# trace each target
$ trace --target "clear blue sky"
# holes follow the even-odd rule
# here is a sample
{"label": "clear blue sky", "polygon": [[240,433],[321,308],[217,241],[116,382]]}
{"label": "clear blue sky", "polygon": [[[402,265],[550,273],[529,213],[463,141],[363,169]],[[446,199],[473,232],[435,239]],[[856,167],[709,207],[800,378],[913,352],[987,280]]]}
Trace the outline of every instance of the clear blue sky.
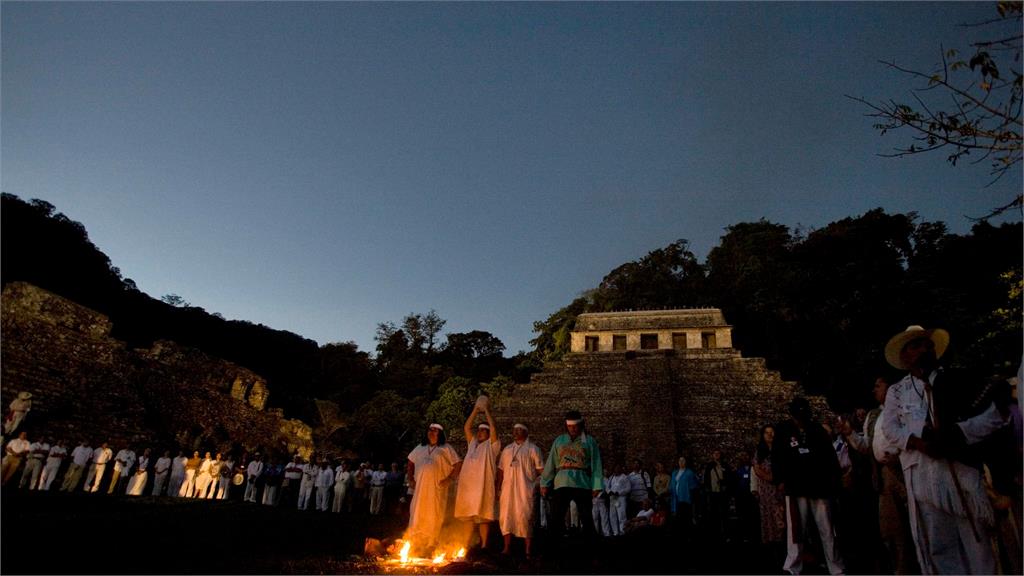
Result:
{"label": "clear blue sky", "polygon": [[875,156],[907,141],[901,136],[880,137],[851,96],[907,98],[911,83],[876,62],[881,59],[928,70],[939,61],[940,46],[966,48],[980,33],[955,25],[995,17],[994,3],[190,3],[2,3],[2,190],[26,199],[42,198],[87,227],[91,238],[138,287],[154,297],[173,292],[205,310],[294,332],[323,343],[351,340],[372,353],[375,324],[434,309],[448,321],[445,332],[488,330],[506,343],[509,353],[527,349],[533,325],[599,282],[610,269],[682,237],[702,260],[730,224],[764,218],[786,225],[815,227],[880,206],[891,212],[917,211],[923,219],[945,221],[958,233],[970,229],[965,215],[980,216],[1021,189],[1020,169],[987,190],[987,166],[949,167],[941,154],[893,160]]}

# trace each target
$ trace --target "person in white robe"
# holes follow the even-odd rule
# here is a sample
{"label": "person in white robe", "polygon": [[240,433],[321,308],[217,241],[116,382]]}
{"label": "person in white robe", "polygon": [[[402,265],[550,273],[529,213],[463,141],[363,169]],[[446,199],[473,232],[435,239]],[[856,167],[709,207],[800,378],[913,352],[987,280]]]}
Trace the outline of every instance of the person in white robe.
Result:
{"label": "person in white robe", "polygon": [[251,461],[246,468],[247,482],[243,500],[254,503],[257,503],[258,486],[257,482],[262,475],[265,469],[265,463],[262,455],[256,452],[256,458]]}
{"label": "person in white robe", "polygon": [[990,539],[995,514],[984,489],[982,473],[978,468],[950,457],[953,438],[959,437],[958,443],[968,446],[978,443],[1006,424],[1006,418],[992,401],[983,412],[962,420],[956,419],[955,410],[964,402],[941,402],[955,391],[949,387],[965,384],[949,379],[937,365],[949,342],[948,332],[940,329],[926,330],[920,326],[912,326],[890,339],[885,348],[886,359],[892,366],[910,373],[888,389],[881,417],[881,430],[890,451],[897,452],[904,472],[908,501],[910,525],[922,574],[994,574],[996,565]]}
{"label": "person in white robe", "polygon": [[610,536],[620,536],[624,534],[624,530],[627,519],[626,509],[630,490],[630,481],[621,464],[616,464],[614,468],[614,474],[610,477],[605,489],[609,497],[608,523]]}
{"label": "person in white robe", "polygon": [[[601,490],[599,494],[593,498],[592,509],[592,514],[595,531],[599,536],[611,536],[609,517],[609,509],[608,496],[605,490]],[[606,468],[603,473],[605,488],[609,483],[609,470]]]}
{"label": "person in white robe", "polygon": [[407,473],[413,493],[410,505],[410,520],[404,539],[411,542],[414,550],[431,551],[438,542],[447,510],[448,488],[454,478],[458,476],[462,463],[460,457],[453,447],[446,442],[443,428],[440,424],[434,423],[428,427],[426,441],[412,450],[407,458]]}
{"label": "person in white robe", "polygon": [[19,488],[25,488],[26,484],[30,490],[35,490],[38,485],[45,461],[50,450],[51,446],[47,439],[31,442],[25,466],[22,473],[19,484]]}
{"label": "person in white robe", "polygon": [[138,459],[136,471],[129,480],[126,490],[126,495],[133,496],[142,496],[148,478],[151,450],[147,447]]}
{"label": "person in white robe", "polygon": [[64,440],[58,440],[50,449],[41,475],[39,479],[38,489],[48,491],[53,483],[64,460],[67,456],[67,451]]}
{"label": "person in white robe", "polygon": [[334,496],[332,506],[332,512],[340,513],[347,494],[348,486],[351,482],[352,473],[348,469],[348,465],[347,461],[342,461],[340,465],[335,470]]}
{"label": "person in white robe", "polygon": [[116,455],[113,469],[113,473],[108,490],[108,494],[113,494],[122,488],[127,484],[129,472],[135,464],[137,457],[136,453],[129,448],[122,448]]}
{"label": "person in white robe", "polygon": [[165,451],[162,457],[158,458],[154,466],[154,481],[152,493],[153,496],[158,496],[162,494],[167,482],[172,462],[170,455],[170,451]]}
{"label": "person in white robe", "polygon": [[3,435],[6,436],[17,430],[23,420],[32,407],[32,393],[25,391],[21,391],[17,396],[9,405],[9,410],[5,416],[3,426]]}
{"label": "person in white robe", "polygon": [[89,468],[83,490],[92,493],[98,492],[107,464],[113,456],[112,450],[109,447],[108,443],[104,442],[101,446],[93,451],[91,457],[91,465]]}
{"label": "person in white robe", "polygon": [[210,481],[206,490],[204,498],[207,499],[211,499],[215,498],[218,488],[221,475],[221,469],[225,463],[222,459],[222,454],[218,452],[212,460],[208,471],[210,476]]}
{"label": "person in white robe", "polygon": [[319,475],[319,469],[312,456],[311,461],[303,464],[297,505],[297,509],[302,510],[308,510],[310,500],[313,494],[316,482]]}
{"label": "person in white robe", "polygon": [[180,449],[177,456],[172,461],[169,483],[167,494],[174,497],[181,497],[181,488],[184,482],[186,474],[186,467],[188,459]]}
{"label": "person in white robe", "polygon": [[83,440],[71,453],[72,461],[65,475],[60,489],[61,491],[72,492],[77,487],[78,483],[92,456],[93,450],[87,441]]}
{"label": "person in white robe", "polygon": [[330,468],[329,463],[325,457],[321,462],[321,466],[316,479],[316,510],[326,512],[329,506],[330,498],[335,479],[335,475],[334,470]]}
{"label": "person in white robe", "polygon": [[195,498],[205,499],[208,490],[213,479],[211,472],[211,468],[213,461],[210,452],[206,452],[201,462],[195,477],[195,482],[193,496]]}
{"label": "person in white robe", "polygon": [[[485,397],[480,398],[463,426],[468,446],[459,476],[454,511],[455,518],[475,524],[478,529],[481,548],[486,548],[490,525],[497,517],[497,502],[495,489],[497,472],[497,459],[500,452],[500,441]],[[479,424],[474,433],[473,424],[479,411],[484,412],[487,422]]]}
{"label": "person in white robe", "polygon": [[534,505],[539,478],[544,466],[544,461],[541,449],[529,440],[527,426],[517,422],[513,427],[513,442],[502,450],[498,464],[497,481],[500,487],[499,510],[499,527],[504,539],[503,554],[510,554],[511,540],[512,536],[524,539],[526,557],[530,559],[534,520]]}

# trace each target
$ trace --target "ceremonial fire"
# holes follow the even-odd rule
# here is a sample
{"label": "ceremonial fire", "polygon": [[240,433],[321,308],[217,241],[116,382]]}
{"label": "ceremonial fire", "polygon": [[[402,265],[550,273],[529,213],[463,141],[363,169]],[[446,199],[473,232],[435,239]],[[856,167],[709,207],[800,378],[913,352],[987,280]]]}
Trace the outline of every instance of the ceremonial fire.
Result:
{"label": "ceremonial fire", "polygon": [[432,558],[411,556],[411,541],[407,541],[397,540],[391,549],[401,544],[400,549],[394,554],[384,560],[385,564],[404,566],[444,566],[454,562],[464,561],[466,553],[465,547],[461,547],[457,549],[441,550],[435,550]]}

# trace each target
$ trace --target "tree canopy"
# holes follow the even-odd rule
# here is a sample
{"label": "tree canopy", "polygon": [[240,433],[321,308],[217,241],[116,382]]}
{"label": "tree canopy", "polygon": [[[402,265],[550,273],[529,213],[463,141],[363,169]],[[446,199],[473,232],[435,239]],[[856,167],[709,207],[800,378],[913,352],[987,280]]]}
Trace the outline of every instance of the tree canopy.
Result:
{"label": "tree canopy", "polygon": [[[1020,361],[1022,341],[1018,311],[1021,307],[1021,223],[994,226],[981,221],[966,235],[950,234],[941,222],[920,222],[915,214],[889,214],[877,208],[859,216],[845,218],[804,234],[765,220],[731,225],[702,265],[686,254],[681,241],[612,270],[601,284],[535,324],[534,355],[539,359],[555,360],[568,351],[570,333],[578,314],[616,309],[652,309],[703,306],[719,307],[733,326],[733,343],[747,356],[765,357],[769,366],[813,392],[826,394],[838,408],[866,402],[874,376],[888,372],[881,353],[887,338],[911,324],[946,327],[953,335],[950,361],[985,376],[998,372],[1012,373]],[[686,262],[685,273],[680,276],[678,262]]]}

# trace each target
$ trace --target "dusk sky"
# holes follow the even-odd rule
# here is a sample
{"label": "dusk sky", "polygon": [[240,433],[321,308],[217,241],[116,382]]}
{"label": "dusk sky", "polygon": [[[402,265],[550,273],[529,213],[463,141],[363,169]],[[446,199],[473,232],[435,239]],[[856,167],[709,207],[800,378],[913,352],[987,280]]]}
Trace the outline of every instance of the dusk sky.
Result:
{"label": "dusk sky", "polygon": [[154,3],[2,3],[1,188],[24,199],[41,198],[86,227],[91,239],[129,279],[154,298],[171,292],[208,311],[301,334],[322,344],[352,340],[371,353],[376,324],[433,309],[448,322],[443,332],[489,331],[506,343],[508,355],[529,348],[533,325],[599,282],[611,269],[684,237],[702,261],[729,225],[762,218],[807,230],[878,207],[946,222],[954,232],[968,232],[972,217],[1009,202],[1022,186],[1020,167],[989,188],[988,164],[949,167],[942,152],[899,159],[877,156],[909,141],[907,135],[878,136],[864,107],[843,95],[910,100],[911,81],[876,62],[883,59],[930,72],[940,61],[940,47],[968,50],[969,41],[987,38],[983,29],[956,26],[996,17],[994,3]]}

